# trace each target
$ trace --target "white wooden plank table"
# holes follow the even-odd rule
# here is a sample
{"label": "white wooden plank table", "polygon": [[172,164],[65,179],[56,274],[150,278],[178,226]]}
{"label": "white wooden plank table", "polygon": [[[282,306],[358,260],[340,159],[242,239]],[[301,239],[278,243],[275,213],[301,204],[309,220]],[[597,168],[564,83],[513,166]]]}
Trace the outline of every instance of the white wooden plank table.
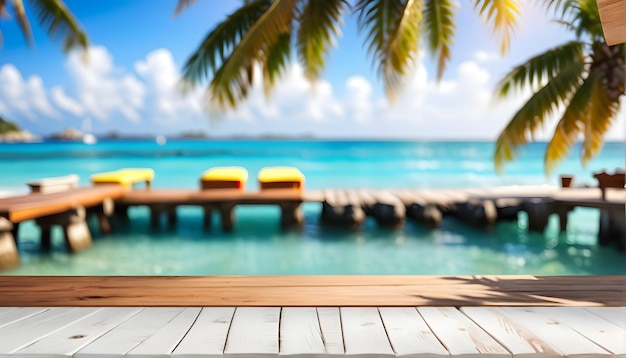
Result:
{"label": "white wooden plank table", "polygon": [[118,325],[124,322],[141,311],[141,308],[114,308],[112,309],[101,309],[87,317],[49,335],[38,340],[34,343],[14,353],[12,356],[22,358],[39,358],[43,356],[50,357],[70,357],[79,350],[95,340]]}
{"label": "white wooden plank table", "polygon": [[346,355],[355,357],[370,355],[380,357],[393,357],[394,353],[388,338],[377,308],[371,307],[365,307],[361,308],[341,308],[340,310]]}
{"label": "white wooden plank table", "polygon": [[0,358],[102,358],[125,357],[135,358],[276,357],[302,358],[327,357],[394,357],[435,358],[439,357],[524,358],[601,358],[626,357],[626,329],[623,325],[625,307],[473,307],[191,307],[129,308],[125,307],[61,308],[0,308]]}
{"label": "white wooden plank table", "polygon": [[170,356],[177,358],[214,357],[222,357],[232,319],[236,308],[210,307],[202,309],[196,320],[180,343]]}
{"label": "white wooden plank table", "polygon": [[278,355],[279,351],[279,329],[280,313],[281,309],[278,307],[266,307],[262,308],[244,307],[236,310],[232,320],[224,351],[224,356],[245,357],[265,357],[269,356],[274,357]]}

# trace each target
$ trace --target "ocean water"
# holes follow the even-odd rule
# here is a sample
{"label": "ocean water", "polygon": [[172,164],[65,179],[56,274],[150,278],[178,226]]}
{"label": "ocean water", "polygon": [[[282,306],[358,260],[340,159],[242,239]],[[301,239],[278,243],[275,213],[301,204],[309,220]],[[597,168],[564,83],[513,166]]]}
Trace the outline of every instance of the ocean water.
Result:
{"label": "ocean water", "polygon": [[[179,225],[172,229],[150,230],[148,209],[141,207],[131,208],[129,224],[115,224],[113,234],[102,235],[93,224],[94,246],[73,256],[66,251],[60,230],[53,231],[53,250],[49,253],[39,252],[38,227],[29,221],[20,227],[19,251],[23,262],[18,268],[0,272],[11,275],[205,275],[228,274],[263,275],[286,274],[529,274],[562,275],[626,274],[626,256],[614,248],[596,246],[599,213],[592,209],[577,209],[571,214],[567,233],[558,233],[558,219],[553,218],[545,234],[528,233],[524,215],[515,223],[501,223],[490,229],[472,228],[446,217],[440,229],[430,230],[409,222],[405,227],[395,230],[380,229],[370,220],[358,231],[332,229],[319,224],[319,203],[304,206],[306,225],[301,232],[285,232],[279,229],[279,210],[272,207],[237,207],[234,232],[225,234],[215,227],[209,232],[202,231],[202,214],[199,208],[179,207]],[[263,166],[286,165],[298,167],[306,176],[305,188],[461,188],[503,185],[558,185],[560,173],[574,174],[574,185],[594,185],[593,172],[625,166],[625,146],[623,142],[606,143],[600,155],[585,168],[580,165],[577,147],[550,178],[543,171],[544,143],[534,143],[524,148],[515,162],[508,164],[503,175],[495,174],[492,161],[493,142],[292,141],[169,141],[164,146],[152,141],[111,141],[94,144],[51,142],[24,144],[0,144],[0,192],[26,193],[28,180],[76,173],[80,176],[81,184],[89,185],[89,176],[94,173],[128,167],[148,167],[155,170],[154,188],[197,188],[200,173],[213,166],[238,165],[247,168],[250,174],[246,190],[257,190],[256,174]]]}

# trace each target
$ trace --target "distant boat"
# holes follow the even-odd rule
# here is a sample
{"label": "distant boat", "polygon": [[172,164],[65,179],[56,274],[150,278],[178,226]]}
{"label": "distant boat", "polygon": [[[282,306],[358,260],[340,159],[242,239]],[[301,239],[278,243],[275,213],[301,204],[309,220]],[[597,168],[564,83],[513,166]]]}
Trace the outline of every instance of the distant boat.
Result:
{"label": "distant boat", "polygon": [[158,135],[155,140],[158,145],[165,145],[167,141],[165,136],[163,135]]}
{"label": "distant boat", "polygon": [[96,143],[97,143],[97,139],[91,132],[91,122],[89,118],[87,118],[83,121],[82,128],[83,134],[82,139],[85,144],[92,145]]}

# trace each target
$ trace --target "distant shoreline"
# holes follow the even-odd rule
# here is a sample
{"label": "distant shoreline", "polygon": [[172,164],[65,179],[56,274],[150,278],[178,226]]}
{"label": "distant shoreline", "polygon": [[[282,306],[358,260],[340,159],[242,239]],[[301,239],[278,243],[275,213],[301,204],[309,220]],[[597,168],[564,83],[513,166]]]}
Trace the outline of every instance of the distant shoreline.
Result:
{"label": "distant shoreline", "polygon": [[[288,142],[372,142],[391,143],[395,142],[402,143],[431,143],[435,142],[442,143],[492,143],[496,140],[482,139],[422,139],[418,138],[414,139],[396,138],[333,138],[311,137],[242,137],[238,136],[226,137],[186,137],[174,136],[172,137],[166,137],[167,141],[178,142],[279,142],[281,141]],[[114,138],[97,137],[99,143],[130,142],[155,142],[156,136],[152,137],[144,136],[126,136]],[[45,137],[37,141],[19,142],[20,141],[6,142],[0,142],[0,145],[23,144],[60,143],[73,143],[82,144],[82,141],[76,140],[63,140],[49,137]],[[609,140],[604,143],[626,143],[624,140]],[[536,141],[529,143],[543,144],[547,144],[549,141]]]}

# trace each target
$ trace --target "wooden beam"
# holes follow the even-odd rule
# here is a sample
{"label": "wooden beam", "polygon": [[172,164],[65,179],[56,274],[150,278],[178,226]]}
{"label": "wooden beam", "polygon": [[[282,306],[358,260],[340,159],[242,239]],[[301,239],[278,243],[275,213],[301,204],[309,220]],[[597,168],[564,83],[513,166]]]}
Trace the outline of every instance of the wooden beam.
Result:
{"label": "wooden beam", "polygon": [[184,277],[144,276],[0,276],[0,307],[107,306],[220,306],[224,307],[243,306],[331,306],[552,306],[626,306],[626,276],[518,276],[188,276]]}
{"label": "wooden beam", "polygon": [[614,45],[624,43],[626,43],[626,0],[597,0],[600,15],[606,41],[608,45]]}

